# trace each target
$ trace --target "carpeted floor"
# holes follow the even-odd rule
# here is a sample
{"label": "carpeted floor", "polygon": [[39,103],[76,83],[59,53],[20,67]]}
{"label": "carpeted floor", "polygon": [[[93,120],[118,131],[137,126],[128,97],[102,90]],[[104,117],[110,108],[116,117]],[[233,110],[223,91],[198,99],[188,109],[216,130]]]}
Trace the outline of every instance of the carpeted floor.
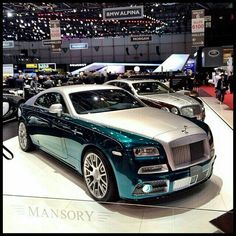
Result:
{"label": "carpeted floor", "polygon": [[[214,86],[208,85],[202,85],[199,89],[199,96],[204,97],[212,96],[215,97],[216,93],[215,95],[215,90]],[[228,107],[229,105],[229,108],[233,110],[233,94],[228,93],[228,90],[227,93],[225,95],[224,101],[223,103],[227,105]]]}

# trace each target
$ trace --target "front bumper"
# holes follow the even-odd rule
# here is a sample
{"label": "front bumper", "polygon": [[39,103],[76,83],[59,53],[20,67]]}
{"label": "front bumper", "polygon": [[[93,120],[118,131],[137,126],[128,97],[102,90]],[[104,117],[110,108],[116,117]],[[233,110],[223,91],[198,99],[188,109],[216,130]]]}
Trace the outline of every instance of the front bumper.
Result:
{"label": "front bumper", "polygon": [[141,199],[154,198],[170,194],[184,189],[189,188],[202,182],[204,182],[211,177],[213,171],[213,167],[216,156],[215,156],[209,160],[199,164],[176,171],[169,172],[157,174],[143,175],[137,175],[137,179],[133,180],[128,184],[126,181],[126,188],[119,188],[120,197],[126,199],[130,199],[134,200]]}

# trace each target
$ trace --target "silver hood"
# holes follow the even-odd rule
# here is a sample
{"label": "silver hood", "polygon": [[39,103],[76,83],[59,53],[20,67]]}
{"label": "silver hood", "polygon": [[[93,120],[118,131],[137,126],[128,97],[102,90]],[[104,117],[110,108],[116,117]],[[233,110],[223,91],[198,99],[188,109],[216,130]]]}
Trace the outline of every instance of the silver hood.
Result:
{"label": "silver hood", "polygon": [[180,108],[184,106],[195,105],[200,105],[200,103],[194,99],[189,96],[183,95],[184,94],[174,93],[168,93],[164,94],[160,94],[146,95],[141,95],[137,96],[141,99],[142,98],[146,99],[145,98],[150,100],[163,102],[164,103],[171,104],[179,108]]}
{"label": "silver hood", "polygon": [[153,139],[153,138],[158,139],[158,136],[171,131],[175,131],[179,130],[179,137],[183,136],[186,137],[186,134],[183,133],[184,126],[187,126],[188,134],[204,133],[204,131],[199,127],[192,122],[180,116],[158,109],[150,107],[143,107],[141,108],[129,109],[117,111],[97,113],[93,113],[84,115],[79,115],[79,117],[94,123],[105,125],[105,126],[125,131],[147,137]]}

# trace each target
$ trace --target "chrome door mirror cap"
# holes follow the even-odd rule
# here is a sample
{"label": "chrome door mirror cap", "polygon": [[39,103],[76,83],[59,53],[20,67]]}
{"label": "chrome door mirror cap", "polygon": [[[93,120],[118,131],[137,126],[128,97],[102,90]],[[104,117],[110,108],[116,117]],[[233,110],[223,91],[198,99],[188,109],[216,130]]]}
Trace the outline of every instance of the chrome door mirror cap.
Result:
{"label": "chrome door mirror cap", "polygon": [[59,116],[61,116],[62,112],[62,104],[58,103],[59,104],[52,104],[49,109],[49,113],[51,113],[55,114],[55,113]]}

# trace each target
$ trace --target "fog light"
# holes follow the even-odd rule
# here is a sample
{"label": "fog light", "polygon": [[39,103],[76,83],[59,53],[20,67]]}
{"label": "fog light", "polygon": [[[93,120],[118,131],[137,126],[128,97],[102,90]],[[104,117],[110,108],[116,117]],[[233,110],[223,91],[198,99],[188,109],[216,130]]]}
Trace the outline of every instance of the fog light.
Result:
{"label": "fog light", "polygon": [[145,184],[142,189],[142,190],[144,193],[148,193],[152,192],[153,188],[152,185],[148,184]]}

